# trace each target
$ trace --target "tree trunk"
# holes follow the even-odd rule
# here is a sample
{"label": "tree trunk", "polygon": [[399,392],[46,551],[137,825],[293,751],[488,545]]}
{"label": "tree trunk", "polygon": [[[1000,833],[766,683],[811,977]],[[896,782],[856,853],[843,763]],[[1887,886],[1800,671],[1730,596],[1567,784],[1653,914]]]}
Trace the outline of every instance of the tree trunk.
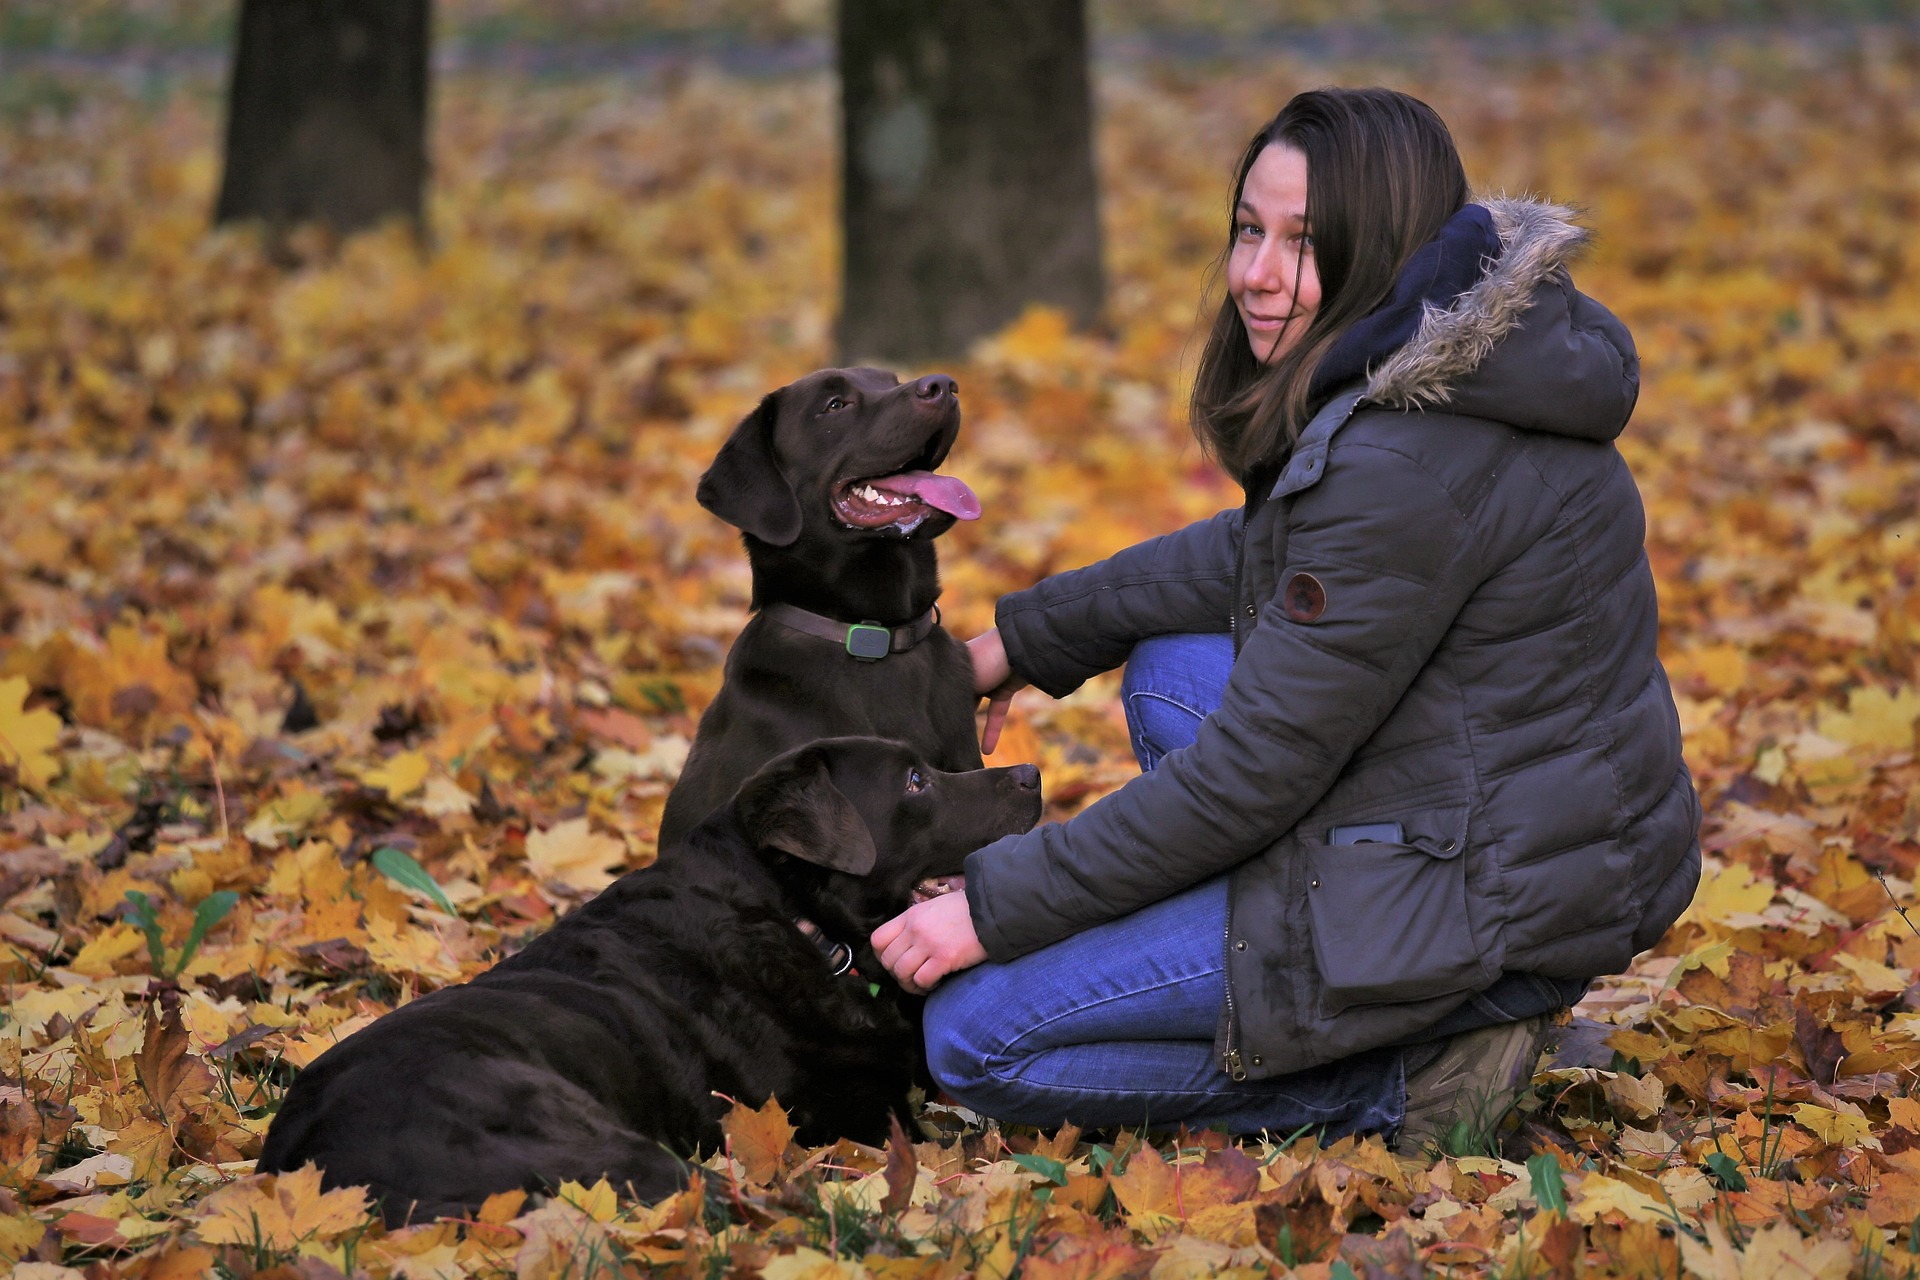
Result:
{"label": "tree trunk", "polygon": [[394,216],[404,216],[420,229],[425,172],[430,0],[242,0],[229,102],[225,168],[214,221],[260,218],[275,226],[318,220],[346,233]]}
{"label": "tree trunk", "polygon": [[838,33],[843,112],[844,283],[838,336],[842,357],[911,360],[958,355],[975,339],[1005,325],[1032,301],[1059,306],[1083,326],[1097,319],[1103,292],[1093,155],[1088,42],[1083,0],[840,0]]}

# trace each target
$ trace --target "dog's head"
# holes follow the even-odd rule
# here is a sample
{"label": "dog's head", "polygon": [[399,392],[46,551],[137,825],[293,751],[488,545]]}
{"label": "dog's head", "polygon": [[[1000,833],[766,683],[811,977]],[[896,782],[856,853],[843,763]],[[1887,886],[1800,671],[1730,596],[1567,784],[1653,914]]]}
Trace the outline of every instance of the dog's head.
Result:
{"label": "dog's head", "polygon": [[961,873],[966,855],[998,838],[1030,829],[1042,809],[1039,772],[1031,764],[949,773],[934,769],[903,743],[868,737],[820,739],[775,758],[742,784],[734,800],[734,814],[799,909],[835,936],[856,942],[909,905],[914,886],[924,880]]}
{"label": "dog's head", "polygon": [[977,519],[980,504],[963,482],[934,473],[952,446],[961,424],[957,384],[946,375],[931,375],[903,385],[892,372],[869,368],[820,370],[772,393],[737,426],[699,482],[696,496],[703,507],[762,543],[783,548],[803,539],[935,537],[949,529],[955,519]]}

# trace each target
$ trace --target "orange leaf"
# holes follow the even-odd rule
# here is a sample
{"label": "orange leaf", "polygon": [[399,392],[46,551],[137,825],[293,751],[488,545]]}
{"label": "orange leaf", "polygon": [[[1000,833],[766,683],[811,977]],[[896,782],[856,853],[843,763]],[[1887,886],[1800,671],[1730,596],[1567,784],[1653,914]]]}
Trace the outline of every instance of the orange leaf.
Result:
{"label": "orange leaf", "polygon": [[743,1166],[749,1179],[763,1185],[769,1183],[779,1170],[795,1130],[777,1099],[770,1098],[757,1110],[737,1102],[721,1123],[728,1140],[728,1152]]}

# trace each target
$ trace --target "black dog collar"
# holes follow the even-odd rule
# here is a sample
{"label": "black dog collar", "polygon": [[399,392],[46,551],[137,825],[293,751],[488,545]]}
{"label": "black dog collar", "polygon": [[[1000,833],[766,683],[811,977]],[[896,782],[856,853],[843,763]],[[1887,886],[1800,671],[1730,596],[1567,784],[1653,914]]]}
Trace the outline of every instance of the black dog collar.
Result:
{"label": "black dog collar", "polygon": [[811,921],[803,918],[796,918],[793,922],[797,929],[814,944],[828,964],[832,975],[837,977],[852,970],[854,954],[853,948],[848,944],[829,939],[819,927]]}
{"label": "black dog collar", "polygon": [[937,604],[920,618],[906,625],[891,628],[867,622],[849,624],[784,603],[766,605],[762,612],[773,620],[791,629],[841,644],[849,655],[860,661],[877,661],[893,653],[906,652],[924,640],[939,623],[940,613]]}

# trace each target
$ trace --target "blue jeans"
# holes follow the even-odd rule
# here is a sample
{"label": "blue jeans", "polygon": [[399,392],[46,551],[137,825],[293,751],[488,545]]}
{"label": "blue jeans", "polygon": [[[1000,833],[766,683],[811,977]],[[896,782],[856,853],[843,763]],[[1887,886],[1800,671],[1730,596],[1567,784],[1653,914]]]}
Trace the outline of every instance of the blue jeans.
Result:
{"label": "blue jeans", "polygon": [[[1212,1043],[1224,1003],[1227,877],[1220,876],[1128,915],[1006,963],[988,962],[946,978],[927,1000],[925,1023],[930,1069],[943,1088],[962,1105],[1004,1121],[1050,1127],[1070,1120],[1084,1127],[1185,1124],[1281,1134],[1312,1126],[1330,1135],[1395,1129],[1404,1116],[1406,1067],[1401,1049],[1388,1047],[1292,1075],[1235,1083],[1222,1069]],[[1194,740],[1201,720],[1219,705],[1233,657],[1230,635],[1157,636],[1136,646],[1126,668],[1122,692],[1133,746],[1144,771]],[[1578,990],[1529,975],[1510,975],[1436,1024],[1423,1040],[1534,1015],[1577,999]]]}

